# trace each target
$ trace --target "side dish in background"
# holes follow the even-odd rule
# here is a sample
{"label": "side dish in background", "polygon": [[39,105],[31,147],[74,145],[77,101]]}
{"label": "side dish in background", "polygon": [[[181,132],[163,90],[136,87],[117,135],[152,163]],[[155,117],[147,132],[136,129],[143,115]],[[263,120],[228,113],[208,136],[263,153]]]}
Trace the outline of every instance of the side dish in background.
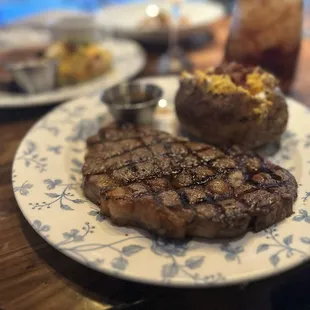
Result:
{"label": "side dish in background", "polygon": [[237,144],[246,148],[255,148],[270,142],[277,141],[285,130],[288,119],[288,111],[285,98],[278,85],[278,81],[274,76],[258,67],[248,67],[235,63],[223,64],[216,68],[212,68],[204,72],[198,70],[192,74],[184,72],[180,79],[180,84],[175,101],[177,115],[184,129],[191,135],[203,141],[217,145],[225,145]]}
{"label": "side dish in background", "polygon": [[303,0],[271,0],[265,1],[251,0],[237,0],[234,12],[226,48],[225,61],[235,61],[245,64],[258,65],[271,72],[279,79],[283,91],[288,92],[293,81],[299,52],[302,32],[303,12]]}
{"label": "side dish in background", "polygon": [[167,237],[180,238],[187,236],[196,236],[213,238],[234,237],[249,231],[260,231],[290,216],[293,211],[293,204],[297,197],[297,184],[295,179],[288,171],[265,160],[250,152],[242,152],[239,148],[221,149],[207,144],[191,142],[182,137],[178,137],[147,127],[137,127],[133,125],[123,125],[119,127],[114,124],[102,129],[87,140],[88,151],[83,168],[84,181],[83,186],[85,196],[100,207],[102,214],[110,217],[113,223],[119,225],[141,227]]}
{"label": "side dish in background", "polygon": [[46,57],[56,59],[59,63],[57,76],[58,80],[58,85],[61,86],[83,82],[99,76],[105,73],[111,69],[112,59],[111,53],[102,47],[99,43],[58,42],[48,48],[45,54]]}
{"label": "side dish in background", "polygon": [[[0,70],[0,79],[1,87],[12,92],[18,92],[37,93],[46,91],[68,85],[82,83],[103,75],[112,69],[112,54],[99,43],[74,43],[70,41],[60,41],[48,46],[16,50],[9,51],[0,56],[3,60],[4,64]],[[45,83],[39,82],[47,79],[47,75],[49,80]]]}

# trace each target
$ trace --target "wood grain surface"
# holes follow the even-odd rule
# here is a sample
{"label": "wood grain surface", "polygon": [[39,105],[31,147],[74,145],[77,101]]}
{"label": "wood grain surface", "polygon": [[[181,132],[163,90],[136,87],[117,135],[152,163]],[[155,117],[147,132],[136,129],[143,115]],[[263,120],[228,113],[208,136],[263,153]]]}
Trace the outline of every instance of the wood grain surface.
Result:
{"label": "wood grain surface", "polygon": [[[71,260],[48,245],[30,226],[24,218],[19,209],[15,200],[11,183],[11,170],[14,154],[21,140],[32,125],[43,115],[52,108],[44,108],[9,110],[0,110],[0,309],[10,310],[27,309],[65,309],[69,310],[96,309],[203,309],[207,310],[240,309],[262,310],[275,309],[272,297],[273,292],[286,281],[300,280],[300,275],[309,274],[310,270],[307,264],[287,274],[255,283],[246,285],[218,289],[180,290],[155,287],[132,283],[115,279],[93,271]],[[228,20],[224,20],[213,27],[215,38],[212,44],[190,52],[189,55],[197,67],[201,68],[218,63],[221,59],[228,26]],[[305,39],[302,44],[299,64],[292,96],[310,107],[310,41]],[[149,75],[153,72],[157,55],[153,53],[149,57],[149,63],[142,75]]]}

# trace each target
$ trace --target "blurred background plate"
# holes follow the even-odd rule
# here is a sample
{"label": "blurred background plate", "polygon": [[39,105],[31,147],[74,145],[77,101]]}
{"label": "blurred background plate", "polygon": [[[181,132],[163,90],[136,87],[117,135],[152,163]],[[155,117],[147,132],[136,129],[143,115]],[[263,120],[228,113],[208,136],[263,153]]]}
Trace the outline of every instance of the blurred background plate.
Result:
{"label": "blurred background plate", "polygon": [[[107,29],[119,36],[150,42],[158,42],[167,41],[168,33],[168,28],[155,29],[146,29],[146,27],[141,27],[141,23],[146,17],[146,8],[148,4],[155,4],[170,13],[169,2],[157,1],[151,3],[146,2],[142,3],[123,4],[108,6],[100,10],[96,14],[96,21],[100,24],[103,29]],[[184,3],[181,7],[182,15],[188,18],[190,24],[184,25],[179,29],[179,36],[184,39],[200,31],[205,30],[207,26],[221,19],[225,16],[225,9],[223,5],[213,2],[193,2],[189,3]]]}
{"label": "blurred background plate", "polygon": [[27,28],[20,26],[16,27],[10,28],[4,28],[0,29],[0,52],[11,49],[20,48],[30,48],[36,46],[44,46],[50,43],[51,39],[51,33],[46,30],[36,30],[29,28]]}
{"label": "blurred background plate", "polygon": [[[102,42],[103,47],[112,53],[113,62],[111,71],[99,77],[86,82],[80,83],[75,85],[58,88],[52,91],[30,95],[26,95],[23,93],[16,93],[5,91],[0,91],[0,108],[19,107],[27,107],[47,105],[86,95],[97,92],[134,76],[142,70],[146,62],[146,56],[144,51],[140,45],[131,40],[121,39],[110,39]],[[7,52],[0,53],[0,62],[5,62],[7,56],[11,54]]]}
{"label": "blurred background plate", "polygon": [[10,26],[23,26],[32,27],[38,29],[44,29],[48,28],[49,24],[54,22],[60,19],[68,17],[74,17],[87,16],[90,14],[86,12],[78,9],[56,9],[54,10],[50,10],[31,14],[21,18],[15,21],[13,18],[13,23],[9,23]]}

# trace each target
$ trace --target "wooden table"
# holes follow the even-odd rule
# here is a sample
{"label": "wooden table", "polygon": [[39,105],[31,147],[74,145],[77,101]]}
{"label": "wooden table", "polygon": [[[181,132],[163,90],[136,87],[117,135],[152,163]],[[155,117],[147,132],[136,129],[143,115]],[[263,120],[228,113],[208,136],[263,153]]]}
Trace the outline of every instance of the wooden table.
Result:
{"label": "wooden table", "polygon": [[[132,283],[115,279],[88,269],[61,254],[45,242],[30,226],[21,213],[15,200],[11,184],[11,169],[14,154],[21,140],[29,129],[38,119],[51,108],[41,108],[25,110],[0,110],[0,309],[10,310],[27,309],[58,309],[78,310],[87,309],[108,309],[116,305],[133,303],[130,308],[115,307],[115,309],[226,309],[247,309],[255,310],[282,309],[271,305],[277,293],[287,288],[281,288],[282,282],[294,281],[297,287],[301,282],[303,286],[309,285],[306,275],[310,273],[309,267],[305,265],[287,274],[248,285],[218,289],[180,290],[154,287]],[[213,44],[197,51],[190,52],[189,55],[196,65],[201,68],[215,64],[221,60],[229,21],[225,20],[214,26],[215,40]],[[310,107],[310,41],[304,40],[302,44],[299,67],[292,95]],[[151,74],[154,55],[150,55],[150,63],[143,75]]]}

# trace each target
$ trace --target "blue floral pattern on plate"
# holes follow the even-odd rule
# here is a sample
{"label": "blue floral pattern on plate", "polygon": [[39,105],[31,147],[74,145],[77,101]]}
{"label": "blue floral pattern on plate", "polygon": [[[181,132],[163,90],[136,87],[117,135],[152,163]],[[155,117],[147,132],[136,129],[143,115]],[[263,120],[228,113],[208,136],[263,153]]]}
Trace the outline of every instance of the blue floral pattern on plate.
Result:
{"label": "blue floral pattern on plate", "polygon": [[49,209],[50,208],[55,205],[59,205],[62,210],[75,210],[72,206],[74,204],[81,204],[87,201],[85,199],[75,198],[75,195],[71,191],[75,189],[78,185],[80,188],[80,183],[73,183],[63,184],[62,180],[58,179],[53,180],[51,179],[47,179],[43,181],[48,190],[52,190],[56,188],[60,188],[61,189],[56,191],[50,192],[44,192],[46,200],[47,201],[37,202],[34,203],[32,202],[29,203],[33,210],[38,209],[36,210],[41,210],[45,208]]}
{"label": "blue floral pattern on plate", "polygon": [[[310,115],[303,106],[289,99],[290,120],[287,132],[283,135],[281,149],[270,159],[288,169],[294,174],[299,184],[299,197],[295,205],[295,214],[276,226],[255,234],[249,233],[237,240],[214,241],[190,239],[183,241],[174,241],[156,237],[143,230],[115,226],[106,218],[100,214],[99,209],[84,197],[81,187],[82,182],[81,169],[85,152],[85,139],[96,132],[99,127],[111,119],[105,107],[95,95],[67,103],[55,109],[46,116],[29,132],[17,151],[12,174],[13,189],[21,209],[25,216],[39,234],[60,251],[74,259],[96,270],[120,277],[137,281],[173,286],[211,286],[248,281],[282,271],[291,268],[309,258],[310,250],[310,236],[307,232],[310,226],[310,161],[309,132],[304,132],[310,121]],[[159,78],[150,81],[156,83],[165,88],[165,98],[173,98],[178,85],[176,78]],[[173,133],[175,127],[175,118],[172,106],[170,115],[158,113],[157,125]]]}
{"label": "blue floral pattern on plate", "polygon": [[30,191],[33,186],[32,184],[27,181],[25,181],[20,185],[16,185],[15,178],[16,180],[17,175],[16,175],[14,170],[13,169],[12,176],[12,181],[13,189],[14,193],[19,193],[21,195],[26,196],[28,195]]}

